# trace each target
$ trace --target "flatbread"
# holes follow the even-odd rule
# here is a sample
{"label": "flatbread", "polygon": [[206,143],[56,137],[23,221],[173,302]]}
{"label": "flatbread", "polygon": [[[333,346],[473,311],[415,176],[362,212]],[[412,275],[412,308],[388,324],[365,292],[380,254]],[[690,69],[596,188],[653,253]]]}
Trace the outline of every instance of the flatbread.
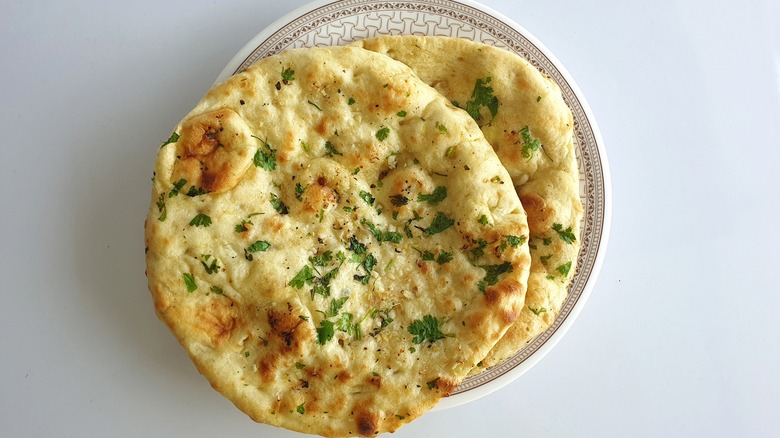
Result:
{"label": "flatbread", "polygon": [[158,154],[149,215],[146,222],[147,274],[157,313],[170,328],[210,384],[256,421],[323,436],[371,435],[394,430],[425,412],[456,388],[464,376],[486,355],[521,312],[530,262],[525,214],[505,170],[473,120],[413,74],[405,65],[362,48],[295,49],[266,59],[214,87],[180,124]]}
{"label": "flatbread", "polygon": [[521,57],[502,49],[458,38],[415,36],[386,36],[359,41],[354,45],[387,55],[411,67],[420,78],[473,116],[511,176],[528,217],[532,262],[525,305],[520,317],[481,365],[493,366],[513,355],[553,323],[566,297],[568,287],[574,277],[580,245],[580,226],[583,210],[579,195],[578,169],[573,140],[573,117],[563,98],[558,86]]}

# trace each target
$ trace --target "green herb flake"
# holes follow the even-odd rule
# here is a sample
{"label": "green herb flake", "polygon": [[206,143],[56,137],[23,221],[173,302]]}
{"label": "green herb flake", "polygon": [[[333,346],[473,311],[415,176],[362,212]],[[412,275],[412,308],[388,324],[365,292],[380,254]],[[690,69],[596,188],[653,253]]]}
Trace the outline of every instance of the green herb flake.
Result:
{"label": "green herb flake", "polygon": [[276,194],[270,193],[271,198],[269,201],[275,210],[280,214],[285,215],[289,213],[288,207],[286,205]]}
{"label": "green herb flake", "polygon": [[223,289],[217,286],[211,286],[210,289],[210,291],[218,295],[222,295],[224,293]]}
{"label": "green herb flake", "polygon": [[253,162],[256,167],[260,167],[268,171],[276,170],[276,150],[274,149],[264,140],[252,135],[252,137],[258,140],[262,143],[261,147],[257,150],[253,158]]}
{"label": "green herb flake", "polygon": [[317,336],[317,343],[321,345],[325,345],[328,341],[332,339],[335,333],[334,327],[334,323],[325,319],[320,322],[320,327],[316,328]]}
{"label": "green herb flake", "polygon": [[480,111],[481,107],[487,108],[493,118],[496,116],[499,103],[497,97],[493,95],[493,88],[488,85],[492,80],[491,76],[483,79],[477,79],[470,99],[466,104],[466,110],[475,121],[482,121],[482,115]]}
{"label": "green herb flake", "polygon": [[359,193],[360,198],[370,205],[373,205],[375,199],[371,194],[371,193],[364,191],[361,190]]}
{"label": "green herb flake", "polygon": [[489,243],[485,240],[480,238],[476,240],[477,246],[477,247],[471,250],[471,254],[476,258],[480,257],[484,255],[484,249],[487,245]]}
{"label": "green herb flake", "polygon": [[264,252],[272,246],[268,241],[258,240],[249,246],[244,250],[246,260],[252,261],[253,259],[252,254],[258,252]]}
{"label": "green herb flake", "polygon": [[544,238],[542,239],[543,245],[548,246],[552,243],[552,238]]}
{"label": "green herb flake", "polygon": [[186,185],[187,181],[187,180],[182,178],[173,185],[173,187],[168,194],[169,199],[178,195],[180,190]]}
{"label": "green herb flake", "polygon": [[414,347],[410,347],[409,349],[410,353],[414,353],[416,352],[416,348]]}
{"label": "green herb flake", "polygon": [[454,225],[455,221],[447,216],[441,212],[437,212],[429,227],[425,229],[419,228],[428,235],[440,233]]}
{"label": "green herb flake", "polygon": [[434,191],[429,194],[419,194],[416,201],[426,202],[430,205],[434,206],[438,204],[446,198],[448,194],[447,192],[447,188],[443,186],[437,186]]}
{"label": "green herb flake", "polygon": [[348,105],[352,105],[356,102],[354,98],[350,97],[348,100]]}
{"label": "green herb flake", "polygon": [[571,261],[570,261],[566,263],[558,266],[556,269],[563,277],[567,277],[570,271],[572,263]]}
{"label": "green herb flake", "polygon": [[523,244],[526,240],[526,236],[520,236],[506,235],[503,237],[505,237],[509,244],[513,247],[517,247]]}
{"label": "green herb flake", "polygon": [[357,239],[354,235],[349,238],[348,244],[348,249],[356,254],[363,255],[361,254],[366,254],[367,247],[363,244],[357,240]]}
{"label": "green herb flake", "polygon": [[486,287],[493,285],[497,283],[499,275],[506,273],[511,273],[513,269],[510,262],[508,261],[498,265],[481,265],[480,267],[486,271],[485,277],[478,284],[479,290],[484,293],[486,292]]}
{"label": "green herb flake", "polygon": [[210,275],[217,272],[221,268],[217,263],[216,257],[212,259],[210,264],[205,263],[211,258],[211,255],[203,255],[201,262],[202,265],[206,271],[206,273]]}
{"label": "green herb flake", "polygon": [[441,325],[445,322],[431,315],[426,315],[421,319],[415,319],[407,328],[408,332],[413,335],[412,343],[416,344],[420,344],[426,341],[430,342],[431,344],[440,339],[444,339],[445,335],[440,330]]}
{"label": "green herb flake", "polygon": [[172,143],[175,143],[179,140],[180,136],[175,132],[173,132],[168,139],[164,142],[162,144],[160,148]]}
{"label": "green herb flake", "polygon": [[536,101],[536,102],[540,102],[542,98],[541,96],[537,96]]}
{"label": "green herb flake", "polygon": [[398,195],[394,195],[390,196],[391,203],[395,206],[400,207],[408,204],[409,200],[407,197],[401,194],[396,194]]}
{"label": "green herb flake", "polygon": [[332,251],[325,251],[324,253],[310,257],[309,260],[315,267],[325,267],[328,263],[332,261],[333,257]]}
{"label": "green herb flake", "polygon": [[552,254],[544,256],[540,256],[540,260],[543,265],[546,266],[547,266],[548,263],[550,258],[552,257]]}
{"label": "green herb flake", "polygon": [[361,168],[360,167],[356,167],[352,172],[353,175],[357,175],[361,170]]}
{"label": "green herb flake", "polygon": [[385,140],[388,136],[390,131],[390,127],[382,127],[376,132],[375,137],[380,141],[381,141]]}
{"label": "green herb flake", "polygon": [[444,251],[441,251],[438,256],[435,262],[441,265],[445,264],[453,260],[453,253],[448,252]]}
{"label": "green herb flake", "polygon": [[303,415],[305,412],[305,402],[296,407],[296,410],[298,413]]}
{"label": "green herb flake", "polygon": [[249,357],[250,356],[250,352],[249,351],[245,351],[244,355],[245,357]]}
{"label": "green herb flake", "polygon": [[290,68],[286,68],[281,71],[281,76],[284,83],[287,84],[291,81],[295,80],[294,73],[296,72]]}
{"label": "green herb flake", "polygon": [[196,281],[193,275],[189,273],[183,273],[183,280],[185,284],[187,291],[191,293],[195,291],[198,287],[196,283]]}
{"label": "green herb flake", "polygon": [[201,213],[196,215],[189,223],[190,226],[203,227],[209,227],[212,223],[212,219],[207,215]]}
{"label": "green herb flake", "polygon": [[337,316],[339,312],[349,298],[350,297],[346,296],[341,298],[331,300],[328,312],[325,313],[326,317],[333,317]]}
{"label": "green herb flake", "polygon": [[240,224],[235,225],[234,230],[236,233],[240,233],[247,232],[249,228],[248,229],[247,225],[253,225],[252,221],[242,220]]}
{"label": "green herb flake", "polygon": [[432,381],[426,382],[428,389],[434,389],[434,388],[438,389],[438,383],[439,379],[438,377]]}
{"label": "green herb flake", "polygon": [[354,211],[355,211],[356,207],[350,206],[344,206],[343,209],[346,212],[350,213]]}
{"label": "green herb flake", "polygon": [[162,222],[166,220],[167,216],[167,209],[165,201],[165,194],[161,193],[157,201],[156,200],[156,205],[160,214],[157,219]]}
{"label": "green herb flake", "polygon": [[562,224],[554,223],[552,228],[553,228],[561,239],[568,244],[572,244],[576,239],[574,234],[572,231],[572,227],[568,227],[567,229],[563,230]]}
{"label": "green herb flake", "polygon": [[300,362],[296,362],[295,364],[295,368],[299,370],[305,368],[305,364],[304,364]]}
{"label": "green herb flake", "polygon": [[326,156],[331,157],[335,157],[333,156],[338,155],[340,156],[344,154],[340,153],[330,141],[326,141],[324,146],[326,151]]}
{"label": "green herb flake", "polygon": [[300,184],[300,182],[297,182],[295,188],[295,197],[298,201],[302,201],[302,196],[308,185],[305,187]]}
{"label": "green herb flake", "polygon": [[307,103],[312,106],[316,108],[317,110],[322,111],[321,107],[319,106],[315,103],[310,100],[307,100]]}
{"label": "green herb flake", "polygon": [[445,154],[445,158],[449,158],[453,155],[455,147],[454,146],[450,146],[446,149]]}
{"label": "green herb flake", "polygon": [[427,250],[422,253],[422,260],[427,261],[433,261],[435,260],[435,256],[431,251],[427,251]]}
{"label": "green herb flake", "polygon": [[489,224],[487,216],[483,214],[483,216],[482,214],[478,220],[478,221],[481,225],[485,225],[485,226]]}
{"label": "green herb flake", "polygon": [[287,285],[300,289],[306,284],[311,284],[315,278],[314,273],[312,269],[309,265],[305,265]]}
{"label": "green herb flake", "polygon": [[545,307],[538,308],[534,308],[528,307],[531,312],[538,316],[542,313],[544,313],[548,311]]}
{"label": "green herb flake", "polygon": [[193,197],[202,195],[207,194],[210,192],[204,189],[205,188],[199,187],[191,186],[186,194],[189,197]]}
{"label": "green herb flake", "polygon": [[540,140],[532,136],[532,135],[528,126],[524,126],[520,131],[521,136],[523,141],[522,146],[521,153],[524,158],[530,159],[533,153],[539,150],[541,146]]}
{"label": "green herb flake", "polygon": [[445,125],[442,124],[437,121],[435,124],[436,129],[438,130],[440,134],[444,134],[448,133],[448,130]]}
{"label": "green herb flake", "polygon": [[403,110],[400,111],[395,114],[399,117],[403,117],[402,118],[407,116],[407,112]]}

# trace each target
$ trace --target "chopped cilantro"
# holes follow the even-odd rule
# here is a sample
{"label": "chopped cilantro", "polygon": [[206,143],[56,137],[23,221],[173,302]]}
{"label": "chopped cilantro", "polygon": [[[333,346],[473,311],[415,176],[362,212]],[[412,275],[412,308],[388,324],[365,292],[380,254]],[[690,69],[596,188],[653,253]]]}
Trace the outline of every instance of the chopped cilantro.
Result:
{"label": "chopped cilantro", "polygon": [[161,193],[158,200],[156,201],[156,205],[160,214],[158,218],[159,221],[165,221],[167,217],[167,209],[165,201],[165,194]]}
{"label": "chopped cilantro", "polygon": [[427,251],[422,252],[421,256],[423,261],[433,261],[435,260],[435,256],[431,251],[425,250]]}
{"label": "chopped cilantro", "polygon": [[388,137],[390,130],[390,128],[386,127],[382,127],[376,132],[375,136],[378,140],[382,141],[386,139]]}
{"label": "chopped cilantro", "polygon": [[356,239],[354,235],[349,238],[348,244],[348,249],[356,254],[366,254],[367,247]]}
{"label": "chopped cilantro", "polygon": [[286,68],[281,71],[281,75],[282,79],[285,84],[288,84],[288,82],[295,80],[294,73],[296,72],[290,68]]}
{"label": "chopped cilantro", "polygon": [[190,197],[193,197],[209,193],[210,192],[201,187],[196,188],[195,186],[191,186],[188,191],[186,195]]}
{"label": "chopped cilantro", "polygon": [[253,225],[252,221],[242,220],[241,223],[236,225],[234,229],[235,233],[242,233],[248,231],[247,223],[248,224]]}
{"label": "chopped cilantro", "polygon": [[196,281],[193,275],[189,273],[183,273],[183,280],[185,284],[186,288],[189,293],[194,292],[197,288],[198,287],[196,283]]}
{"label": "chopped cilantro", "polygon": [[371,193],[364,191],[361,190],[359,193],[360,198],[370,205],[373,205],[375,199],[371,194]]}
{"label": "chopped cilantro", "polygon": [[304,414],[305,412],[305,403],[306,402],[302,403],[296,407],[296,411],[300,414]]}
{"label": "chopped cilantro", "polygon": [[454,146],[450,146],[446,149],[445,153],[445,157],[447,158],[449,158],[453,155],[455,147]]}
{"label": "chopped cilantro", "polygon": [[547,266],[548,263],[550,258],[552,257],[552,254],[548,254],[550,255],[540,256],[540,260],[543,265],[546,266]]}
{"label": "chopped cilantro", "polygon": [[526,240],[526,236],[519,236],[507,235],[503,237],[505,237],[510,245],[513,247],[518,247],[518,246],[523,244]]}
{"label": "chopped cilantro", "polygon": [[454,225],[455,221],[447,216],[441,212],[437,212],[429,227],[425,229],[417,227],[428,235],[436,234],[442,232],[453,225]]}
{"label": "chopped cilantro", "polygon": [[271,245],[268,241],[258,240],[249,246],[244,250],[246,260],[252,261],[253,259],[252,253],[261,252],[265,252]]}
{"label": "chopped cilantro", "polygon": [[167,197],[171,198],[178,195],[179,192],[187,182],[187,180],[182,178],[178,182],[174,183],[173,187],[169,193]]}
{"label": "chopped cilantro", "polygon": [[341,298],[331,300],[328,312],[325,313],[326,317],[334,317],[338,315],[338,313],[343,306],[350,297],[346,296]]}
{"label": "chopped cilantro", "polygon": [[305,368],[305,364],[304,364],[300,362],[296,362],[295,364],[295,368],[299,370]]}
{"label": "chopped cilantro", "polygon": [[437,121],[435,124],[436,129],[438,130],[440,134],[445,134],[449,131],[448,130],[445,125],[441,124]]}
{"label": "chopped cilantro", "polygon": [[426,382],[428,389],[431,389],[438,388],[438,383],[439,379],[438,377],[433,380],[428,382]]}
{"label": "chopped cilantro", "polygon": [[556,231],[560,238],[566,243],[571,244],[576,240],[574,235],[572,231],[572,227],[568,227],[567,229],[563,230],[563,226],[558,223],[554,223],[552,228]]}
{"label": "chopped cilantro", "polygon": [[493,95],[493,88],[488,85],[492,80],[491,76],[483,79],[477,79],[470,99],[466,104],[466,110],[475,121],[482,121],[482,116],[480,110],[483,106],[488,109],[492,117],[495,117],[497,113],[499,103],[497,97]]}
{"label": "chopped cilantro", "polygon": [[353,175],[355,175],[359,173],[361,169],[360,167],[356,167],[352,172]]}
{"label": "chopped cilantro", "polygon": [[394,243],[398,243],[402,240],[402,236],[400,233],[392,231],[387,231],[383,232],[376,227],[372,222],[364,218],[361,220],[361,224],[363,224],[380,243],[387,241]]}
{"label": "chopped cilantro", "polygon": [[416,201],[426,202],[430,205],[435,206],[446,198],[448,194],[447,192],[447,188],[443,186],[437,186],[432,193],[428,194],[419,194]]}
{"label": "chopped cilantro", "polygon": [[325,345],[329,340],[333,338],[334,334],[334,323],[327,320],[322,320],[320,323],[320,327],[316,328],[317,334],[317,343],[321,345]]}
{"label": "chopped cilantro", "polygon": [[300,182],[297,182],[295,188],[295,196],[297,200],[302,201],[302,195],[308,186],[305,187],[300,184]]}
{"label": "chopped cilantro", "polygon": [[211,218],[207,215],[200,213],[202,214],[198,214],[190,221],[189,225],[198,227],[199,226],[206,227],[210,226],[212,222]]}
{"label": "chopped cilantro", "polygon": [[523,141],[521,152],[522,156],[526,158],[530,159],[532,154],[540,149],[541,143],[538,138],[533,137],[528,126],[524,126],[520,131]]}
{"label": "chopped cilantro", "polygon": [[482,214],[478,220],[479,223],[483,225],[488,225],[488,220],[487,216],[483,214],[483,216]]}
{"label": "chopped cilantro", "polygon": [[436,260],[436,262],[440,265],[442,265],[449,262],[453,259],[453,253],[448,252],[444,251],[440,251],[439,255]]}
{"label": "chopped cilantro", "polygon": [[537,96],[536,101],[537,102],[541,102],[539,101],[543,98],[541,96]]}
{"label": "chopped cilantro", "polygon": [[484,294],[486,290],[486,286],[495,285],[498,281],[498,276],[505,273],[509,273],[513,271],[513,269],[510,262],[508,261],[498,265],[481,265],[480,267],[486,271],[486,275],[478,284],[479,288]]}
{"label": "chopped cilantro", "polygon": [[352,105],[356,102],[354,98],[350,97],[348,100],[348,105]]}
{"label": "chopped cilantro", "polygon": [[416,344],[420,344],[426,341],[430,342],[431,344],[440,339],[444,339],[445,335],[440,330],[441,325],[445,322],[431,315],[426,315],[421,319],[415,319],[407,328],[408,332],[413,335],[412,343]]}
{"label": "chopped cilantro", "polygon": [[332,251],[326,251],[323,253],[309,258],[309,261],[316,267],[324,267],[327,263],[331,262],[333,258]]}
{"label": "chopped cilantro", "polygon": [[162,143],[161,148],[167,145],[168,144],[174,143],[178,141],[180,137],[176,132],[173,132],[170,136],[166,141]]}
{"label": "chopped cilantro", "polygon": [[344,206],[343,209],[344,211],[349,213],[355,211],[356,207],[350,206]]}
{"label": "chopped cilantro", "polygon": [[257,150],[253,158],[254,166],[264,168],[262,169],[269,171],[275,170],[276,166],[276,150],[272,148],[266,141],[253,135],[251,136],[262,142],[262,146]]}
{"label": "chopped cilantro", "polygon": [[543,238],[542,241],[543,245],[548,246],[552,243],[552,238]]}
{"label": "chopped cilantro", "polygon": [[287,285],[294,287],[298,289],[302,288],[306,284],[311,284],[315,277],[312,269],[309,265],[305,265]]}
{"label": "chopped cilantro", "polygon": [[409,199],[403,195],[399,194],[395,195],[390,196],[391,203],[395,206],[399,207],[402,206],[407,205],[409,201]]}
{"label": "chopped cilantro", "polygon": [[406,117],[407,113],[406,111],[402,110],[396,113],[398,117]]}
{"label": "chopped cilantro", "polygon": [[477,247],[471,250],[471,254],[476,258],[480,257],[484,255],[484,249],[487,245],[489,243],[485,240],[480,238],[476,240],[477,246]]}
{"label": "chopped cilantro", "polygon": [[201,263],[205,270],[210,275],[218,271],[220,267],[217,263],[216,257],[212,259],[210,264],[205,263],[211,258],[211,255],[203,255],[202,258]]}
{"label": "chopped cilantro", "polygon": [[548,311],[545,307],[538,308],[534,308],[528,307],[531,312],[538,316],[542,313],[544,313]]}
{"label": "chopped cilantro", "polygon": [[569,273],[571,268],[572,262],[570,261],[566,263],[558,266],[556,269],[562,276],[566,277]]}
{"label": "chopped cilantro", "polygon": [[322,111],[321,107],[319,106],[315,103],[310,100],[307,100],[307,103],[311,105],[317,109],[317,110]]}
{"label": "chopped cilantro", "polygon": [[342,155],[334,146],[330,141],[326,141],[325,144],[326,156],[331,157],[337,155],[341,156]]}
{"label": "chopped cilantro", "polygon": [[351,336],[355,337],[356,339],[360,339],[361,337],[359,322],[353,323],[353,314],[346,312],[341,314],[339,318],[336,322],[336,329],[345,332]]}
{"label": "chopped cilantro", "polygon": [[272,205],[275,210],[280,214],[285,215],[289,213],[288,208],[284,202],[275,194],[271,192],[271,198],[269,201]]}
{"label": "chopped cilantro", "polygon": [[214,293],[219,295],[223,294],[223,289],[217,286],[211,286],[210,289],[210,291]]}

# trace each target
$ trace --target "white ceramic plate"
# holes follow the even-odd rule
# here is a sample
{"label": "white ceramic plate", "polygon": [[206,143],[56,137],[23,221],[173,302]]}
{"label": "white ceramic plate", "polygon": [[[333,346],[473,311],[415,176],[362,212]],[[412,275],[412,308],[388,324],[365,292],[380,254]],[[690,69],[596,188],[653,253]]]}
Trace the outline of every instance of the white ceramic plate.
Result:
{"label": "white ceramic plate", "polygon": [[230,62],[218,77],[218,82],[246,68],[259,59],[294,48],[336,45],[343,45],[359,39],[380,35],[398,35],[409,34],[460,37],[507,49],[518,54],[551,78],[560,86],[565,100],[573,112],[575,123],[575,142],[580,174],[580,192],[585,213],[583,217],[581,243],[576,272],[559,315],[551,327],[516,354],[499,365],[464,380],[451,396],[442,400],[436,409],[452,407],[477,399],[504,386],[532,367],[560,340],[584,306],[594,286],[606,249],[611,213],[611,188],[606,155],[595,120],[580,90],[555,56],[526,30],[507,17],[481,4],[467,0],[410,0],[388,1],[366,0],[320,0],[308,4],[279,19],[252,39]]}

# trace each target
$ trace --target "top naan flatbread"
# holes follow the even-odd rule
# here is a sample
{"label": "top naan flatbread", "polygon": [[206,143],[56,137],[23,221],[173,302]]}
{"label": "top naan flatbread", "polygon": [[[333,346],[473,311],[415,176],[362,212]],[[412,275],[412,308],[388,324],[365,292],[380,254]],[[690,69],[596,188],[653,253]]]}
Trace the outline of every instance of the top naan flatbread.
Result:
{"label": "top naan flatbread", "polygon": [[263,60],[211,89],[158,153],[151,206],[146,223],[147,273],[158,316],[165,321],[211,384],[255,420],[298,431],[329,436],[368,435],[392,431],[422,414],[451,392],[492,347],[521,313],[530,261],[526,218],[509,176],[473,119],[416,77],[407,67],[385,56],[357,48],[297,49]]}
{"label": "top naan flatbread", "polygon": [[574,275],[580,246],[579,235],[583,211],[579,195],[578,169],[573,140],[573,118],[557,85],[522,58],[505,50],[457,38],[418,36],[387,36],[358,41],[355,45],[384,54],[409,66],[418,76],[472,116],[508,171],[527,214],[531,235],[530,243],[532,262],[525,305],[520,317],[481,365],[493,366],[514,354],[553,323],[567,294],[568,287]]}

